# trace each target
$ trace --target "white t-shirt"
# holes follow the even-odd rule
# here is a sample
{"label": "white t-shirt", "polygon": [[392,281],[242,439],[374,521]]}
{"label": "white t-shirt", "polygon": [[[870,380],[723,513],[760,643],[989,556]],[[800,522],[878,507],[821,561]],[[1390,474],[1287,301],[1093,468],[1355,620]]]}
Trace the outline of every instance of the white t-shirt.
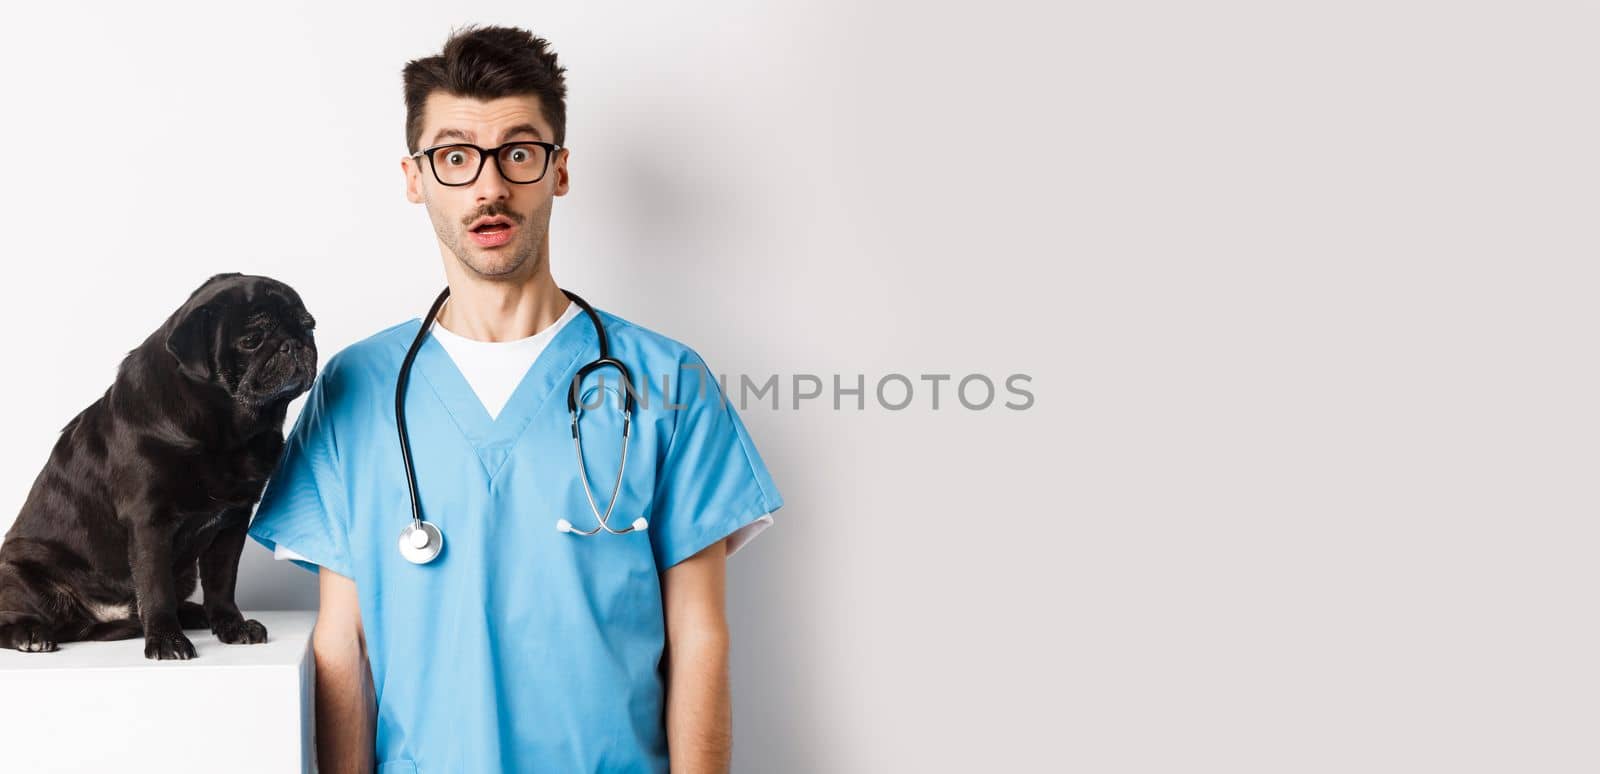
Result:
{"label": "white t-shirt", "polygon": [[569,301],[563,314],[551,325],[526,338],[502,342],[487,342],[469,338],[451,331],[435,320],[430,330],[433,336],[447,352],[476,394],[491,418],[496,418],[529,369],[556,334],[570,321],[584,313],[578,305]]}
{"label": "white t-shirt", "polygon": [[[504,342],[487,342],[465,337],[446,328],[435,319],[429,331],[446,351],[471,387],[491,418],[496,418],[523,377],[549,343],[562,328],[576,317],[586,316],[578,305],[569,301],[563,314],[551,325],[526,338]],[[773,522],[772,515],[768,514],[730,534],[727,539],[727,556],[731,556]],[[309,560],[280,544],[276,545],[274,558]]]}

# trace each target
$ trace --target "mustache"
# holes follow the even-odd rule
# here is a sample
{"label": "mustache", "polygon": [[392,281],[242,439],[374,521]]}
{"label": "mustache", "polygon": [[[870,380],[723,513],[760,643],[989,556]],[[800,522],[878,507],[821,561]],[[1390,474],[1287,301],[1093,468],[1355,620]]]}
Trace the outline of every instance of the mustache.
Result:
{"label": "mustache", "polygon": [[506,207],[499,207],[492,206],[476,210],[462,221],[463,228],[469,226],[475,221],[480,218],[503,216],[519,226],[523,224],[525,217],[518,213]]}

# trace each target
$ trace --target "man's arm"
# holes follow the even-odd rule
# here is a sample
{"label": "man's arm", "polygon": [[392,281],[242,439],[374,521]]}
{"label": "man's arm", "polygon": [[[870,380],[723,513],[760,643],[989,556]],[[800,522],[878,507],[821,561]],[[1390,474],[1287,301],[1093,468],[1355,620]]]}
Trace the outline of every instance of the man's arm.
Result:
{"label": "man's arm", "polygon": [[662,577],[663,600],[667,631],[668,676],[666,721],[670,768],[676,774],[727,774],[731,759],[731,703],[728,672],[729,637],[725,616],[725,578],[726,550],[724,538],[666,570]]}
{"label": "man's arm", "polygon": [[361,620],[356,586],[353,580],[323,567],[319,571],[320,607],[312,639],[316,674],[315,707],[318,767],[323,774],[370,774],[374,768],[375,727],[372,683]]}

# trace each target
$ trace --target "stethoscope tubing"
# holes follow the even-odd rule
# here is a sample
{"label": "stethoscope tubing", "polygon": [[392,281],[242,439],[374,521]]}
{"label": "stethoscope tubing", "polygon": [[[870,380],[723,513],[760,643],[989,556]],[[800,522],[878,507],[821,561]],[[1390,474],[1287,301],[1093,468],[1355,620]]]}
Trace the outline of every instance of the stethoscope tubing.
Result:
{"label": "stethoscope tubing", "polygon": [[603,528],[613,534],[623,534],[637,528],[642,529],[638,522],[626,529],[619,531],[609,527],[608,521],[618,497],[626,464],[631,416],[625,412],[623,429],[621,459],[611,498],[605,511],[602,515],[595,502],[591,489],[582,453],[581,432],[575,415],[572,422],[572,434],[582,482],[586,497],[597,518],[598,526],[591,530],[585,531],[575,529],[565,519],[558,523],[558,529],[587,536],[595,534]]}
{"label": "stethoscope tubing", "polygon": [[411,455],[404,405],[406,391],[413,362],[425,340],[432,322],[451,292],[448,285],[434,301],[422,323],[418,334],[410,346],[402,363],[397,381],[395,403],[396,420],[403,462],[405,468],[414,528],[420,529],[423,521],[421,512],[414,464]]}

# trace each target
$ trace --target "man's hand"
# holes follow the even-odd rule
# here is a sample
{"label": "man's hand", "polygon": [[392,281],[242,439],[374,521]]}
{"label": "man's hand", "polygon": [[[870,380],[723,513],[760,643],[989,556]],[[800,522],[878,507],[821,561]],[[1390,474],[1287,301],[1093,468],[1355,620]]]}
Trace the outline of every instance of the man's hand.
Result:
{"label": "man's hand", "polygon": [[666,722],[671,770],[677,774],[727,774],[731,759],[731,704],[728,673],[729,636],[725,616],[725,592],[726,540],[721,540],[666,570],[661,577],[667,633],[668,688]]}

